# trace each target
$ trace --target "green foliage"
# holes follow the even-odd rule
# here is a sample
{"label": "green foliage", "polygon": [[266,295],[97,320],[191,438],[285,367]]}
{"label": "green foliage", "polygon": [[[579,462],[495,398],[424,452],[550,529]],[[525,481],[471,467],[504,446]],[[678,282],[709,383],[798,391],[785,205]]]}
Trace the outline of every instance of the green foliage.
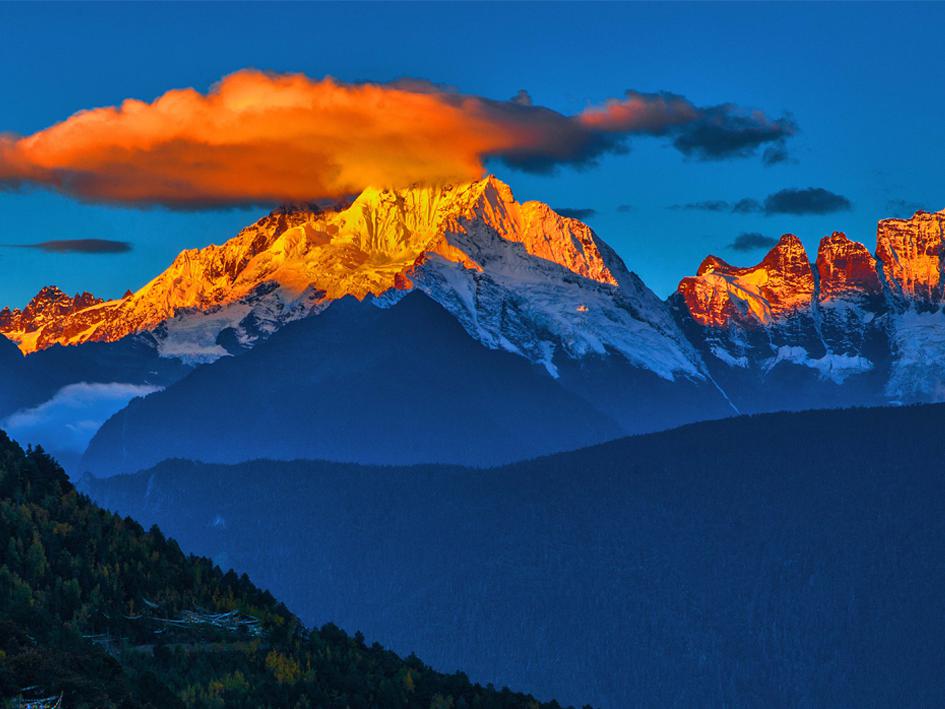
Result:
{"label": "green foliage", "polygon": [[[0,432],[0,697],[13,698],[30,686],[48,696],[61,694],[69,707],[422,707],[485,708],[542,706],[529,696],[472,685],[463,674],[445,675],[433,671],[414,657],[405,660],[375,644],[367,647],[360,633],[353,638],[331,624],[311,633],[271,595],[232,571],[224,573],[207,559],[185,555],[174,541],[166,539],[156,527],[146,531],[130,518],[123,519],[98,507],[74,489],[58,465],[40,449],[24,451]],[[207,615],[232,611],[259,620],[259,633],[244,628],[162,626],[162,621],[196,611]]]}

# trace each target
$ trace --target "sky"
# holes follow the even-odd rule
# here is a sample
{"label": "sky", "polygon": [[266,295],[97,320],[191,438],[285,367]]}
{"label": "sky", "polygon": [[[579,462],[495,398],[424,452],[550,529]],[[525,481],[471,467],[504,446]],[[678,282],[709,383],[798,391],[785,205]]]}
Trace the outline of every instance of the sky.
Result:
{"label": "sky", "polygon": [[[581,215],[658,294],[664,297],[711,252],[741,266],[759,262],[772,239],[787,231],[799,235],[813,257],[819,238],[839,229],[873,249],[878,219],[945,208],[945,146],[941,129],[945,108],[945,55],[940,48],[945,4],[634,4],[598,3],[154,4],[4,4],[0,8],[0,120],[0,242],[0,304],[21,307],[45,284],[112,298],[141,286],[166,267],[180,250],[222,242],[266,212],[269,195],[289,184],[323,198],[386,170],[403,181],[425,172],[489,170],[511,185],[517,199],[537,199]],[[330,89],[368,105],[359,88],[365,83],[421,106],[417,120],[404,108],[401,132],[416,124],[419,138],[397,134],[396,149],[378,164],[379,137],[335,117],[319,117],[320,145],[309,157],[308,131],[285,132],[221,160],[220,169],[237,164],[235,184],[209,172],[220,153],[201,153],[201,136],[219,126],[202,118],[214,85],[236,72],[270,100],[291,91],[320,96]],[[90,154],[71,149],[98,128],[95,159],[128,138],[107,121],[97,128],[87,119],[72,119],[62,130],[21,142],[82,110],[119,105],[129,98],[151,103],[168,90],[191,88],[200,93],[172,104],[161,120],[190,120],[189,143],[167,146],[160,159],[137,156],[116,171],[90,167]],[[703,131],[719,121],[761,141],[711,155],[720,142]],[[266,175],[266,148],[284,156],[278,176]],[[265,77],[299,73],[309,78],[291,87]],[[256,96],[234,79],[231,93]],[[189,176],[178,184],[169,177],[178,168]]]}

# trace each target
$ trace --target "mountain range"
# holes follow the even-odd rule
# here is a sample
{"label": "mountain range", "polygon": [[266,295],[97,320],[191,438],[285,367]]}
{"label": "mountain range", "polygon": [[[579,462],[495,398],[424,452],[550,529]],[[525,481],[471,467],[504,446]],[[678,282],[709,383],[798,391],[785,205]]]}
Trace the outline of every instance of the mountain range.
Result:
{"label": "mountain range", "polygon": [[[875,253],[837,233],[823,239],[813,265],[798,238],[788,234],[754,267],[735,267],[712,255],[665,301],[658,298],[588,226],[539,202],[518,203],[507,185],[492,176],[464,185],[366,191],[348,203],[328,208],[299,204],[278,209],[222,244],[181,252],[168,269],[137,291],[111,301],[46,287],[24,309],[0,311],[0,331],[28,356],[17,360],[11,347],[0,348],[6,366],[0,393],[0,416],[37,406],[71,382],[113,382],[159,390],[121,410],[97,432],[80,467],[97,472],[124,471],[127,450],[136,450],[137,464],[150,465],[166,456],[169,439],[173,454],[225,463],[257,456],[330,458],[365,462],[493,464],[697,420],[769,410],[937,401],[945,390],[940,372],[945,361],[945,318],[942,313],[945,212],[879,222]],[[388,432],[384,446],[366,447],[355,432]],[[462,427],[472,419],[481,437],[463,436]]]}

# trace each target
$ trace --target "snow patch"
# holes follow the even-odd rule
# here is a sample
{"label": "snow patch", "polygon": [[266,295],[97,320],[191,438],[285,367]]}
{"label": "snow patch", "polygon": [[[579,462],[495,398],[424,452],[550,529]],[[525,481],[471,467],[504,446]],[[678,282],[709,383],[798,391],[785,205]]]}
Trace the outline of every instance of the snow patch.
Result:
{"label": "snow patch", "polygon": [[748,358],[745,355],[736,357],[721,347],[716,345],[711,345],[709,348],[711,353],[717,358],[729,366],[743,368],[747,368],[749,364]]}
{"label": "snow patch", "polygon": [[797,346],[780,346],[774,358],[767,361],[765,369],[769,373],[774,367],[783,362],[804,366],[817,370],[822,378],[840,384],[851,376],[869,371],[873,368],[872,362],[863,356],[846,354],[829,353],[819,358],[812,358],[804,347]]}
{"label": "snow patch", "polygon": [[927,401],[938,402],[945,401],[945,314],[939,310],[932,312],[920,312],[910,309],[893,317],[890,330],[895,352],[891,374],[886,390],[888,396],[897,402]]}

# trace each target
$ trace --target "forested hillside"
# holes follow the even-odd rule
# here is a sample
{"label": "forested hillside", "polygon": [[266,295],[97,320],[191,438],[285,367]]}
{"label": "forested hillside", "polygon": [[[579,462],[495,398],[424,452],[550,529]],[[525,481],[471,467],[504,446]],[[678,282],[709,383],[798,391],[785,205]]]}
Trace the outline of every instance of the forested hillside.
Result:
{"label": "forested hillside", "polygon": [[74,489],[58,465],[41,450],[24,451],[0,432],[0,635],[0,697],[12,707],[18,698],[48,698],[70,708],[193,707],[542,707],[529,696],[472,685],[463,674],[446,675],[434,672],[413,656],[405,660],[375,644],[368,647],[360,634],[350,637],[332,624],[310,632],[270,594],[255,587],[244,574],[224,573],[206,559],[188,556],[154,526],[148,532],[132,520],[103,511]]}
{"label": "forested hillside", "polygon": [[945,706],[945,474],[945,406],[927,406],[763,415],[703,423],[489,470],[436,466],[370,467],[311,461],[259,461],[231,466],[168,461],[142,474],[89,481],[93,497],[104,506],[159,524],[189,549],[245,571],[278,594],[308,623],[335,622],[350,631],[359,629],[396,651],[415,651],[437,669],[461,667],[476,681],[515,686],[544,697],[617,709],[640,706]]}

